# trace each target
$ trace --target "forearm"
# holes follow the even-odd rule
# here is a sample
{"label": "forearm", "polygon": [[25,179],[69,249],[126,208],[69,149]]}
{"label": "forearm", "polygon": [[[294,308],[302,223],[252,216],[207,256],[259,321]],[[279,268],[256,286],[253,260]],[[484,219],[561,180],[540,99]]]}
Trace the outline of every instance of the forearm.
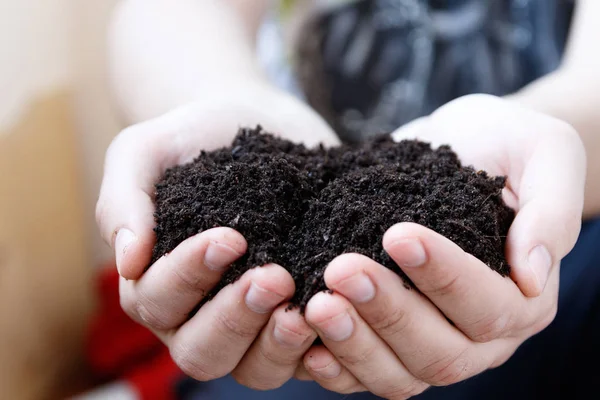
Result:
{"label": "forearm", "polygon": [[584,216],[591,217],[600,214],[600,54],[596,51],[598,38],[600,38],[600,2],[596,0],[579,0],[578,9],[563,64],[559,70],[535,82],[511,97],[525,105],[565,121],[577,130],[586,148],[588,164]]}
{"label": "forearm", "polygon": [[109,34],[109,44],[111,83],[119,109],[127,123],[135,123],[155,117],[207,94],[216,96],[240,85],[263,80],[254,55],[254,44],[256,34],[267,0],[124,0],[115,11]]}

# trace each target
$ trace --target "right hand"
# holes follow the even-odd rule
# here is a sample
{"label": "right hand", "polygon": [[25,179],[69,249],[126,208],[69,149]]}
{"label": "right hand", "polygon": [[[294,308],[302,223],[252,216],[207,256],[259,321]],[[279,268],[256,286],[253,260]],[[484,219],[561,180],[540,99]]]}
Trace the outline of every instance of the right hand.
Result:
{"label": "right hand", "polygon": [[247,243],[237,231],[224,227],[205,231],[184,241],[167,256],[163,256],[145,272],[155,240],[154,231],[154,186],[168,167],[191,161],[202,150],[211,150],[230,144],[239,127],[261,125],[268,131],[311,146],[320,143],[332,145],[337,143],[337,138],[325,122],[306,106],[290,96],[264,86],[251,86],[226,93],[212,93],[204,99],[176,110],[162,117],[128,128],[117,136],[107,152],[104,177],[96,211],[97,221],[104,240],[114,249],[117,267],[121,276],[120,285],[121,306],[131,318],[150,329],[169,347],[172,357],[185,374],[203,382],[231,374],[242,384],[258,389],[274,389],[290,379],[316,336],[297,311],[285,312],[286,302],[293,294],[295,287],[291,275],[281,266],[269,265],[247,271],[237,282],[224,288],[190,319],[189,314],[219,280],[223,271],[246,251]]}

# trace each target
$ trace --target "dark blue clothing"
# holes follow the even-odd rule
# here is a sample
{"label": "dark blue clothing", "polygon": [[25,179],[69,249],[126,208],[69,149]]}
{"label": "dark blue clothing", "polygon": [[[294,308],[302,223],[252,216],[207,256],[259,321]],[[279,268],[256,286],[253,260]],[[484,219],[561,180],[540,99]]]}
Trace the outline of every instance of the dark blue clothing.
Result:
{"label": "dark blue clothing", "polygon": [[556,69],[560,63],[567,38],[574,6],[572,0],[365,0],[348,4],[312,20],[299,46],[296,64],[298,79],[308,102],[330,122],[342,139],[349,141],[359,141],[366,136],[391,131],[415,118],[425,115],[455,98],[472,93],[503,95],[516,91],[532,81]]}

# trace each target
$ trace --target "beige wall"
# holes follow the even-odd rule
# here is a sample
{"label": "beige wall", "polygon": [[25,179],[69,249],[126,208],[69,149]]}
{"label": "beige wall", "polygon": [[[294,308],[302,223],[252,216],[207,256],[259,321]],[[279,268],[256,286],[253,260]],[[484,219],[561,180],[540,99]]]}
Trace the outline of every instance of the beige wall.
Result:
{"label": "beige wall", "polygon": [[120,128],[111,105],[106,76],[104,38],[110,10],[116,1],[48,0],[0,0],[0,399],[31,399],[60,398],[56,394],[75,385],[82,370],[82,349],[85,326],[93,306],[92,276],[94,268],[109,257],[96,232],[93,216],[105,148]]}
{"label": "beige wall", "polygon": [[100,239],[93,218],[93,209],[101,179],[104,151],[112,138],[122,127],[119,123],[116,111],[112,106],[106,70],[106,51],[105,46],[106,28],[112,9],[118,0],[89,1],[71,0],[0,0],[0,133],[9,131],[9,127],[18,124],[31,103],[54,92],[67,89],[73,93],[72,102],[74,123],[76,127],[81,154],[83,174],[83,189],[86,203],[87,231],[91,263],[98,264],[110,257],[110,253]]}
{"label": "beige wall", "polygon": [[89,267],[84,219],[84,205],[79,185],[80,179],[70,104],[70,95],[66,92],[57,92],[30,103],[21,114],[21,120],[0,136],[0,399],[42,399],[70,387],[76,381],[81,370],[84,328],[93,304],[91,279],[93,270]]}
{"label": "beige wall", "polygon": [[[32,97],[51,92],[68,84],[72,71],[71,67],[69,43],[72,11],[69,6],[72,0],[0,0],[0,128],[15,124],[25,110]],[[8,129],[0,129],[5,133]]]}
{"label": "beige wall", "polygon": [[[80,134],[82,154],[85,160],[83,167],[85,175],[85,188],[87,210],[93,211],[101,181],[104,152],[115,134],[122,128],[111,100],[107,73],[106,29],[112,9],[118,0],[86,1],[75,0],[74,13],[76,17],[74,23],[77,39],[73,42],[75,73],[75,105],[76,125]],[[94,222],[93,212],[88,212],[87,217],[89,238],[91,245],[91,259],[95,265],[110,257],[108,250],[100,238]]]}

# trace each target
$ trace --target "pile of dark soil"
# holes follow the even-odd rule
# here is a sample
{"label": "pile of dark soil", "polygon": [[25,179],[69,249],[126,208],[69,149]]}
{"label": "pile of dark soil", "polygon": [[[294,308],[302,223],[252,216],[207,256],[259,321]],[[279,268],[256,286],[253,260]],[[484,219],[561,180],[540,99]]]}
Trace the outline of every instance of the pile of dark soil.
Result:
{"label": "pile of dark soil", "polygon": [[462,165],[449,146],[441,146],[435,150],[427,143],[411,140],[395,143],[389,136],[379,137],[358,145],[344,145],[330,149],[320,147],[312,149],[267,134],[259,128],[241,129],[231,146],[210,152],[203,152],[191,163],[169,169],[156,187],[156,244],[153,251],[152,262],[171,251],[186,238],[213,227],[226,226],[238,230],[248,241],[248,252],[232,265],[206,300],[210,299],[224,286],[235,281],[248,269],[268,263],[276,263],[288,269],[297,284],[292,303],[302,308],[313,295],[325,289],[323,272],[328,263],[341,253],[354,252],[368,256],[399,274],[410,288],[412,284],[381,246],[384,231],[398,222],[413,222],[421,224],[447,237],[502,275],[509,274],[509,267],[504,256],[505,238],[515,213],[502,202],[501,192],[505,184],[505,177],[491,177],[485,172]]}

